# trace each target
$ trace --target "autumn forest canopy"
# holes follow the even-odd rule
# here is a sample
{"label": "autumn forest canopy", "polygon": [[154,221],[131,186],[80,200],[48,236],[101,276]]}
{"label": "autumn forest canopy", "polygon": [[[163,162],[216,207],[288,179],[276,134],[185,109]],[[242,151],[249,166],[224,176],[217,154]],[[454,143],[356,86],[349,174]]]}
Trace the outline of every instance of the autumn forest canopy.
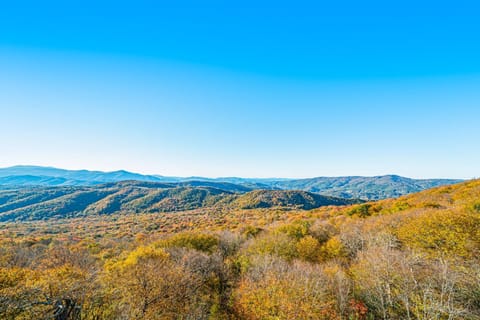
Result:
{"label": "autumn forest canopy", "polygon": [[173,185],[167,183],[130,181],[87,186],[3,188],[0,193],[0,319],[306,319],[480,319],[480,180],[471,180],[377,201],[345,199],[303,191],[249,189],[245,186],[222,182],[224,186],[200,183]]}

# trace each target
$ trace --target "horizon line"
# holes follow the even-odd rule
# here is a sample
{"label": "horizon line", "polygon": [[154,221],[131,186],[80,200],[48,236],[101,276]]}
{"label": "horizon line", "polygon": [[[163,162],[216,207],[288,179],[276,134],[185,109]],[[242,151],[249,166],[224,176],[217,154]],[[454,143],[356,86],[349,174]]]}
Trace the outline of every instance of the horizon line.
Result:
{"label": "horizon line", "polygon": [[477,178],[477,176],[459,178],[445,177],[412,177],[394,173],[389,173],[370,175],[360,175],[356,174],[348,175],[317,175],[298,177],[287,177],[277,176],[265,177],[243,176],[228,175],[226,176],[214,176],[192,175],[187,175],[183,176],[179,175],[167,175],[155,173],[146,173],[141,171],[120,169],[109,170],[89,169],[84,168],[78,169],[58,167],[47,165],[19,164],[17,165],[12,165],[4,167],[0,167],[0,170],[14,168],[24,167],[41,168],[62,170],[69,171],[83,171],[105,173],[126,172],[126,173],[157,177],[189,179],[190,178],[219,179],[226,179],[230,178],[264,180],[274,180],[278,179],[289,180],[297,180],[321,178],[343,178],[350,177],[369,178],[391,176],[396,176],[416,180],[429,180],[433,179],[438,180],[473,180]]}

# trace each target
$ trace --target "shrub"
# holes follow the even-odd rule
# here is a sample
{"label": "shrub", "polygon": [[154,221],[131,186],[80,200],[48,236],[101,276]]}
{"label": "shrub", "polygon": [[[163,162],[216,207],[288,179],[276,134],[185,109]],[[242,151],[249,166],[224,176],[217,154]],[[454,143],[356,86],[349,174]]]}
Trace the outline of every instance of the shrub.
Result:
{"label": "shrub", "polygon": [[308,234],[308,229],[310,225],[311,224],[307,221],[297,221],[292,223],[281,226],[276,229],[276,232],[284,233],[293,238],[298,239],[302,238],[303,237]]}
{"label": "shrub", "polygon": [[179,247],[188,248],[211,253],[218,246],[219,240],[217,236],[208,234],[184,232],[175,235],[165,240],[160,241],[155,243],[155,246],[160,247]]}
{"label": "shrub", "polygon": [[288,261],[290,261],[297,257],[298,255],[296,244],[289,236],[284,233],[267,233],[269,234],[264,234],[254,239],[250,244],[247,249],[247,253],[251,255],[271,255],[275,256],[280,257]]}

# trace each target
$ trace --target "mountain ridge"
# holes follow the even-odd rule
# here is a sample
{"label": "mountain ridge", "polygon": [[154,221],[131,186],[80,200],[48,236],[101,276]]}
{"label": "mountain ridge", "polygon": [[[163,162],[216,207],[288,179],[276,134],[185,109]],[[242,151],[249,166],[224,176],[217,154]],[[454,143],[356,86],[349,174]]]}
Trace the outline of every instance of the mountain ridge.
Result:
{"label": "mountain ridge", "polygon": [[338,206],[358,203],[361,201],[349,199],[343,199],[315,194],[304,191],[280,190],[250,190],[246,191],[233,189],[227,190],[216,187],[210,183],[203,185],[200,182],[194,185],[145,182],[133,181],[124,181],[94,186],[74,186],[38,187],[9,190],[0,190],[0,222],[17,221],[28,221],[43,220],[55,218],[69,218],[93,215],[130,214],[186,211],[197,209],[225,210],[268,208],[301,209],[307,210],[324,206],[334,205]]}
{"label": "mountain ridge", "polygon": [[401,196],[438,186],[451,184],[463,181],[459,179],[416,179],[408,178],[397,175],[388,175],[368,177],[360,176],[320,177],[298,179],[280,178],[251,178],[229,177],[210,178],[202,177],[172,177],[156,175],[146,175],[120,170],[110,172],[60,169],[52,167],[30,166],[14,166],[6,168],[0,168],[0,188],[8,187],[43,186],[93,186],[108,183],[133,180],[147,182],[170,183],[186,183],[193,184],[197,181],[219,184],[230,184],[230,188],[241,189],[245,192],[249,190],[300,190],[334,197],[354,199],[376,200]]}

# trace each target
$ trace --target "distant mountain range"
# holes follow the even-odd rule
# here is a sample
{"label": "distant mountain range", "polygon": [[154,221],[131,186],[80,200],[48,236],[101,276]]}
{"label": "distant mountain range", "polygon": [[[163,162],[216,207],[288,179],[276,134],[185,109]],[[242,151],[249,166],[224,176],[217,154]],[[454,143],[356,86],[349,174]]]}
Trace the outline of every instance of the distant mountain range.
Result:
{"label": "distant mountain range", "polygon": [[108,172],[81,170],[67,170],[50,167],[32,166],[15,166],[6,168],[0,168],[0,185],[20,185],[65,186],[83,185],[83,186],[128,180],[147,181],[164,181],[159,178],[152,176],[133,173],[121,170],[120,171]]}
{"label": "distant mountain range", "polygon": [[400,196],[438,186],[456,183],[462,181],[457,179],[412,179],[394,175],[390,175],[370,177],[351,176],[345,177],[320,177],[305,179],[290,179],[280,178],[264,179],[229,177],[219,178],[189,177],[169,177],[157,175],[144,175],[121,170],[121,171],[108,172],[81,170],[67,170],[49,167],[31,166],[16,166],[0,169],[0,188],[16,188],[30,186],[41,186],[45,187],[60,186],[93,186],[108,183],[133,180],[137,181],[163,183],[176,183],[179,187],[184,186],[194,187],[196,185],[206,186],[232,192],[248,192],[254,190],[299,190],[323,195],[349,199],[375,200]]}
{"label": "distant mountain range", "polygon": [[[346,205],[361,202],[357,200],[336,198],[302,191],[280,190],[257,190],[245,192],[246,189],[238,188],[236,184],[220,183],[214,187],[212,182],[203,183],[199,181],[175,183],[166,183],[134,181],[125,181],[94,186],[32,187],[26,187],[19,189],[12,189],[0,190],[0,222],[11,221],[43,220],[54,218],[67,218],[92,215],[128,214],[145,213],[171,212],[207,208],[211,209],[210,213],[222,210],[273,208],[302,209],[311,209],[331,205]],[[222,186],[226,189],[216,188]]]}

